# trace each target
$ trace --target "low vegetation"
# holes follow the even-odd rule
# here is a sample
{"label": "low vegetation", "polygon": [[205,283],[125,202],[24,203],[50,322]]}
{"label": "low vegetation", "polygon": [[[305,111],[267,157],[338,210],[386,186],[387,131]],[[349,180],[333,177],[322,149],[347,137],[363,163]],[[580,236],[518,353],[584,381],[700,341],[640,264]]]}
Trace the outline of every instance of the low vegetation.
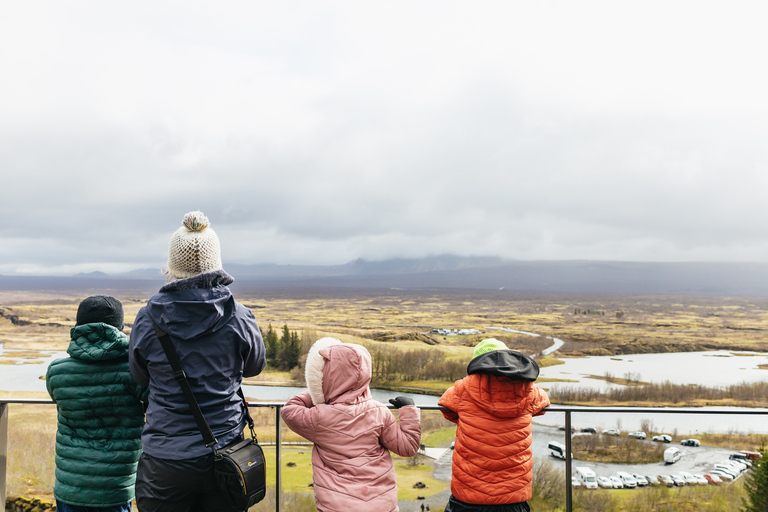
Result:
{"label": "low vegetation", "polygon": [[665,406],[721,406],[764,407],[768,406],[768,381],[713,387],[701,385],[675,384],[668,382],[657,384],[648,384],[617,387],[601,390],[580,386],[562,386],[548,391],[551,400],[559,404],[586,405]]}
{"label": "low vegetation", "polygon": [[[768,352],[768,298],[598,296],[555,294],[530,294],[484,291],[461,292],[325,290],[270,291],[256,296],[237,296],[255,314],[270,345],[270,367],[250,383],[303,384],[303,359],[311,343],[321,336],[334,336],[344,341],[364,344],[373,355],[375,387],[440,394],[465,373],[474,345],[484,337],[496,337],[519,351],[537,355],[557,337],[566,342],[555,355],[536,358],[542,367],[561,363],[564,357],[712,350]],[[85,294],[61,293],[0,292],[0,343],[4,343],[6,361],[14,350],[19,357],[14,362],[39,360],[40,351],[66,349],[78,304]],[[622,386],[601,391],[577,387],[559,387],[549,392],[553,403],[588,405],[659,405],[682,406],[713,405],[768,406],[768,383],[715,387],[644,383],[630,375],[622,377],[596,376]],[[8,493],[49,496],[53,483],[55,407],[16,404],[10,408]],[[642,510],[738,510],[744,491],[738,482],[727,486],[695,489],[640,489],[630,492],[600,490],[575,493],[576,510],[632,512]],[[535,466],[533,509],[539,511],[563,511],[565,490],[563,476],[544,460]],[[307,475],[309,449],[296,451],[297,472],[284,472],[287,492],[281,497],[281,508],[299,512],[315,510]],[[574,438],[574,453],[580,460],[591,460],[584,454],[591,450],[600,461],[644,461],[629,439],[609,439],[591,448],[589,439]],[[455,426],[443,420],[439,412],[423,412],[423,442],[431,446],[447,446],[455,436]],[[697,435],[704,445],[757,449],[767,436],[753,434],[745,436],[733,434]],[[264,443],[275,442],[275,415],[273,409],[254,409],[259,439]],[[118,296],[125,306],[126,332],[148,297]],[[434,328],[479,329],[483,335],[447,336],[432,334]],[[398,479],[418,473],[419,466],[398,460]],[[274,510],[275,495],[271,489],[266,499],[253,510]],[[543,334],[535,337],[502,331],[500,327]],[[283,428],[283,441],[300,441],[300,437]],[[650,457],[659,460],[663,445],[655,446]],[[426,483],[428,475],[418,478]]]}

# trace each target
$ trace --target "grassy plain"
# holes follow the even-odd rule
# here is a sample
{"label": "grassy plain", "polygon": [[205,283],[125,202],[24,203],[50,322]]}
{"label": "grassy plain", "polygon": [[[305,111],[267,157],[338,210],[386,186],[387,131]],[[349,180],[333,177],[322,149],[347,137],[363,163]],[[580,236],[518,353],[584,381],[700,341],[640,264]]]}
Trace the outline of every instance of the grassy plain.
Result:
{"label": "grassy plain", "polygon": [[[468,363],[475,343],[489,335],[503,340],[510,346],[527,353],[536,353],[551,345],[554,337],[566,342],[555,355],[539,360],[542,366],[557,364],[565,357],[710,350],[755,351],[768,352],[768,298],[713,297],[673,297],[530,294],[485,291],[319,290],[265,290],[259,293],[235,293],[239,300],[252,310],[264,330],[270,323],[276,330],[287,324],[292,329],[368,345],[440,351],[444,358]],[[41,350],[66,350],[79,303],[85,294],[63,293],[0,292],[0,342],[4,346],[3,359],[18,363],[38,361]],[[11,406],[9,450],[9,492],[18,493],[33,491],[40,495],[50,493],[53,481],[53,436],[55,432],[55,409],[49,406]],[[447,446],[455,434],[455,427],[425,417],[424,440],[429,446]],[[127,333],[148,296],[122,295],[117,291],[97,290],[92,293],[110,293],[123,301]],[[426,380],[414,382],[393,381],[385,384],[395,389],[427,390],[439,394],[453,383],[449,381]],[[274,411],[256,410],[259,439],[265,442],[274,441]],[[249,382],[278,385],[295,382],[299,374],[269,370]],[[431,333],[432,328],[479,329],[486,334],[471,336],[438,336]],[[408,468],[398,465],[398,478],[407,481],[417,470],[403,462]],[[308,492],[305,475],[301,474],[290,485],[293,490]],[[541,334],[537,337],[498,330],[502,328]],[[286,432],[284,441],[299,440],[293,433]],[[298,464],[305,468],[306,460],[297,458]],[[427,483],[427,477],[420,474],[419,479]]]}

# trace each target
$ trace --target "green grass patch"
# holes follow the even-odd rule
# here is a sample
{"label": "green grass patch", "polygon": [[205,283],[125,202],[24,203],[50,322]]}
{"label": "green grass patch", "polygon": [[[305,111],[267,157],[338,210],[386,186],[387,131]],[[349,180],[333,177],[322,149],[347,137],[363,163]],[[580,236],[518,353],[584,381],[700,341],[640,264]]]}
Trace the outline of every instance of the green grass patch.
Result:
{"label": "green grass patch", "polygon": [[[416,499],[418,495],[430,496],[448,488],[450,483],[432,479],[433,466],[426,464],[411,465],[404,459],[393,455],[393,460],[397,481],[399,499]],[[298,449],[284,448],[281,455],[281,473],[283,492],[292,493],[300,493],[313,492],[313,488],[308,485],[314,480],[311,459],[312,447]],[[269,486],[275,486],[275,448],[265,446],[264,451],[267,464],[267,482]],[[416,489],[412,486],[419,481],[424,483],[427,487],[423,489]],[[296,465],[288,466],[289,462]]]}
{"label": "green grass patch", "polygon": [[625,378],[609,376],[607,375],[602,376],[592,375],[587,375],[584,377],[599,380],[603,380],[615,384],[629,386],[644,386],[651,385],[651,383],[637,380],[630,380]]}
{"label": "green grass patch", "polygon": [[[431,496],[440,492],[448,488],[451,483],[432,479],[433,466],[426,464],[421,464],[413,465],[401,460],[395,460],[394,464],[397,477],[398,498],[406,500],[415,500],[419,496]],[[421,489],[417,489],[412,486],[418,482],[424,483],[426,487]]]}
{"label": "green grass patch", "polygon": [[422,432],[421,443],[431,447],[448,447],[455,438],[456,436],[456,425],[432,431],[426,433]]}
{"label": "green grass patch", "polygon": [[566,363],[558,358],[551,355],[547,355],[540,358],[537,362],[540,368],[558,365]]}
{"label": "green grass patch", "polygon": [[[312,492],[313,488],[308,485],[313,481],[312,472],[312,464],[311,459],[312,447],[308,446],[304,449],[289,449],[283,448],[281,455],[282,479],[283,492]],[[265,449],[265,456],[267,460],[268,468],[268,475],[272,474],[271,485],[274,485],[275,467],[275,448]],[[292,467],[287,465],[290,463],[296,464]]]}

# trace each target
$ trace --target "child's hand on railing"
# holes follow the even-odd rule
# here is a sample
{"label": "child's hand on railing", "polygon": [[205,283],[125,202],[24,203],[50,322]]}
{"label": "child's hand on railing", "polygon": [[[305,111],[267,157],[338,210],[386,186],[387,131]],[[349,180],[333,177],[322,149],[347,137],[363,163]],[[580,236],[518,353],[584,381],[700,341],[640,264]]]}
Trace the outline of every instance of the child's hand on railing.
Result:
{"label": "child's hand on railing", "polygon": [[414,401],[411,398],[403,396],[399,396],[394,399],[390,399],[389,402],[397,409],[398,409],[404,406],[414,405]]}

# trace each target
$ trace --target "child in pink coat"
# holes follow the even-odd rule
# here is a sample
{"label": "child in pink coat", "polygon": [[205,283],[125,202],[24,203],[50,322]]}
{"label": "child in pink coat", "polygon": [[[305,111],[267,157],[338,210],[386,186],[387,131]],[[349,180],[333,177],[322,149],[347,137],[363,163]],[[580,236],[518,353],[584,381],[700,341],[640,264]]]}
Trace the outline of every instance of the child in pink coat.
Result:
{"label": "child in pink coat", "polygon": [[396,480],[390,450],[403,457],[413,456],[418,451],[420,440],[420,412],[408,397],[398,397],[390,402],[399,409],[400,425],[386,406],[372,399],[369,387],[371,379],[371,355],[360,345],[343,343],[333,338],[322,338],[315,343],[308,354],[305,370],[308,390],[297,395],[287,402],[282,411],[282,418],[289,428],[314,444],[312,459],[314,487],[317,507],[319,512],[348,512],[354,510],[373,512],[398,512]]}

